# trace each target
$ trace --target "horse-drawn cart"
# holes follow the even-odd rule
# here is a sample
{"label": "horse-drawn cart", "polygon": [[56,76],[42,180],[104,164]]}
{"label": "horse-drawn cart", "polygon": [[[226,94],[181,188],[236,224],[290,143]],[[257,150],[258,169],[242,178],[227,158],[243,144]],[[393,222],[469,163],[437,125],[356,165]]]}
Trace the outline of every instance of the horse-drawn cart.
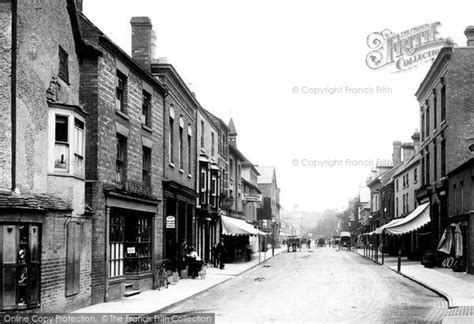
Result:
{"label": "horse-drawn cart", "polygon": [[298,248],[301,252],[301,241],[300,237],[296,236],[289,236],[286,242],[287,242],[287,251],[290,252],[290,246],[292,251],[292,252],[296,252]]}

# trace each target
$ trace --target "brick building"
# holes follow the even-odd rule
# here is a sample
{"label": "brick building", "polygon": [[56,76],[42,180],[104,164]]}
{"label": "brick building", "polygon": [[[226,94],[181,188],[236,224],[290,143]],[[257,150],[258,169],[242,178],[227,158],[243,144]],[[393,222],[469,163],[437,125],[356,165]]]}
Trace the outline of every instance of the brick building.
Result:
{"label": "brick building", "polygon": [[[82,102],[87,113],[87,124],[86,202],[94,209],[92,233],[92,303],[114,300],[141,290],[151,289],[153,284],[153,273],[155,261],[163,258],[163,223],[162,202],[163,148],[163,102],[166,94],[165,87],[151,75],[150,63],[145,60],[134,50],[131,57],[116,45],[82,14],[80,14],[80,24],[83,38],[97,50],[98,55],[83,60],[81,66],[81,94]],[[140,28],[152,28],[149,19],[131,19],[133,34]]]}
{"label": "brick building", "polygon": [[[453,198],[448,196],[455,191],[448,187],[448,173],[460,171],[459,167],[473,155],[474,145],[472,109],[474,105],[474,96],[472,91],[474,64],[474,27],[468,27],[465,32],[467,39],[467,47],[446,47],[442,49],[415,94],[420,106],[421,146],[421,186],[416,192],[418,203],[430,202],[431,232],[431,251],[435,250],[443,232],[450,224],[460,223],[463,230],[464,240],[467,240],[468,229],[472,224],[472,218],[466,215],[462,217],[455,212],[452,206],[448,207],[449,202],[453,202]],[[453,187],[459,178],[455,176]]]}
{"label": "brick building", "polygon": [[91,246],[91,216],[84,202],[85,164],[85,133],[87,129],[86,114],[80,103],[80,61],[95,53],[94,49],[84,43],[80,36],[75,1],[0,1],[1,50],[0,63],[0,279],[0,310],[19,310],[32,309],[43,312],[68,311],[90,304]]}

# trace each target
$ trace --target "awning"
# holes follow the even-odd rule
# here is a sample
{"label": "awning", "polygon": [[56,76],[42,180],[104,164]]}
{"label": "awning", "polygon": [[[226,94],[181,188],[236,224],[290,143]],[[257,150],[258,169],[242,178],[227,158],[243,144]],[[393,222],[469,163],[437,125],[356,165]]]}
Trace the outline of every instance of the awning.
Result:
{"label": "awning", "polygon": [[400,219],[395,219],[384,225],[380,227],[376,228],[375,233],[376,234],[382,234],[383,230],[388,227],[393,226],[401,222],[404,218],[398,218]]}
{"label": "awning", "polygon": [[235,236],[248,235],[257,235],[261,234],[264,235],[267,233],[262,232],[255,228],[251,225],[242,220],[229,217],[221,215],[222,225],[222,233],[225,235]]}
{"label": "awning", "polygon": [[395,235],[400,235],[414,231],[425,225],[430,222],[430,212],[429,203],[426,203],[419,206],[410,214],[404,218],[400,219],[400,221],[393,224],[389,226],[387,225],[384,229],[388,234]]}

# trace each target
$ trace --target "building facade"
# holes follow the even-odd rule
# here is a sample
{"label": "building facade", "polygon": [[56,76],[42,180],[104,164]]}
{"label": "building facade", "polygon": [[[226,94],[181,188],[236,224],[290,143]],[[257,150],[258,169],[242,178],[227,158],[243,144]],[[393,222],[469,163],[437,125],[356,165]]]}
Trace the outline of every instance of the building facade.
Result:
{"label": "building facade", "polygon": [[152,63],[152,74],[169,88],[169,92],[164,103],[164,146],[163,204],[165,221],[164,228],[164,245],[165,259],[176,260],[176,246],[185,239],[189,246],[194,244],[196,224],[195,216],[196,202],[198,196],[196,192],[196,165],[197,145],[195,137],[196,114],[199,104],[192,93],[173,66],[163,61]]}
{"label": "building facade", "polygon": [[199,108],[197,111],[196,126],[196,135],[198,151],[196,158],[197,162],[196,191],[199,196],[196,203],[196,246],[198,254],[208,263],[211,259],[211,250],[214,245],[218,243],[220,237],[219,214],[221,179],[221,173],[218,162],[219,156],[219,132],[213,121],[203,109]]}
{"label": "building facade", "polygon": [[80,61],[96,52],[81,40],[78,24],[77,10],[74,1],[48,2],[2,1],[0,5],[1,42],[0,71],[0,179],[0,311],[11,310],[20,311],[30,309],[42,312],[69,311],[89,304],[91,293],[91,212],[84,202],[85,166],[85,144],[87,127],[86,114],[80,103]]}
{"label": "building facade", "polygon": [[[117,46],[83,15],[80,20],[83,37],[99,51],[100,55],[83,61],[81,67],[81,97],[87,114],[87,121],[90,126],[87,131],[86,200],[94,211],[92,234],[93,251],[92,256],[92,304],[117,299],[139,291],[151,289],[153,285],[153,274],[155,261],[163,258],[163,220],[162,203],[163,147],[163,110],[166,91],[164,86],[150,74],[150,66],[137,59],[133,59]],[[150,21],[145,19],[132,20],[132,29],[151,26]]]}
{"label": "building facade", "polygon": [[442,49],[416,92],[416,96],[420,106],[421,152],[421,186],[416,192],[418,203],[430,202],[431,232],[431,244],[430,251],[435,251],[442,234],[450,222],[448,216],[448,173],[454,170],[473,154],[474,146],[472,131],[472,123],[471,108],[474,98],[467,84],[471,84],[473,80],[472,73],[474,69],[474,31],[472,27],[465,30],[468,41],[466,47],[446,47]]}

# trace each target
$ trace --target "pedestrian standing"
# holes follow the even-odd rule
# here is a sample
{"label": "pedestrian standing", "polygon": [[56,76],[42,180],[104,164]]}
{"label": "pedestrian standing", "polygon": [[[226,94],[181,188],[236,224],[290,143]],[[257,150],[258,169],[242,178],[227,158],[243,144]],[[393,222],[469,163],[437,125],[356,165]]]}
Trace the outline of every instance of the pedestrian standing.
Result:
{"label": "pedestrian standing", "polygon": [[226,254],[226,249],[224,245],[224,238],[221,238],[219,243],[217,244],[216,249],[216,253],[220,269],[224,269],[225,265],[224,263],[224,259]]}
{"label": "pedestrian standing", "polygon": [[186,264],[186,256],[187,250],[188,248],[186,239],[182,239],[182,240],[179,245],[178,250],[178,263],[177,261],[178,267],[178,271],[181,278],[181,271],[185,268]]}

